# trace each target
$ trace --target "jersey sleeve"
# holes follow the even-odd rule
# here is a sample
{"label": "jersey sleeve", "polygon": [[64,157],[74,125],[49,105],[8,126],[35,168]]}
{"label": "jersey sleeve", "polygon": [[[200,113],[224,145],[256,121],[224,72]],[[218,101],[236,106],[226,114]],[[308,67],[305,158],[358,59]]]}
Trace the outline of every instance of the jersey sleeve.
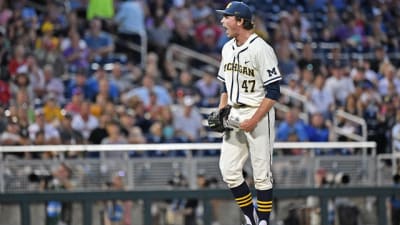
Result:
{"label": "jersey sleeve", "polygon": [[224,58],[223,55],[220,63],[219,71],[218,69],[217,79],[223,82],[225,82],[225,78],[224,67]]}
{"label": "jersey sleeve", "polygon": [[278,66],[278,63],[276,55],[274,51],[270,46],[265,43],[264,43],[261,48],[256,49],[258,50],[257,58],[255,59],[257,63],[259,68],[259,72],[263,83],[263,86],[267,86],[269,84],[282,79]]}

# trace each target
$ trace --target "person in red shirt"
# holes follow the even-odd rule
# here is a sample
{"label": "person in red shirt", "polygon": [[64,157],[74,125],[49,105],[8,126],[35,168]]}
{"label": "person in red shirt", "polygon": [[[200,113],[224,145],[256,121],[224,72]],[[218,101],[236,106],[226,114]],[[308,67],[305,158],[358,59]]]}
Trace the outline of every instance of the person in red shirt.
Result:
{"label": "person in red shirt", "polygon": [[0,105],[4,106],[8,106],[9,102],[11,96],[9,87],[9,83],[6,82],[2,80],[0,80]]}
{"label": "person in red shirt", "polygon": [[16,46],[15,46],[13,58],[10,61],[8,65],[8,70],[12,78],[17,72],[17,68],[26,63],[25,53],[25,49],[23,45],[18,45]]}

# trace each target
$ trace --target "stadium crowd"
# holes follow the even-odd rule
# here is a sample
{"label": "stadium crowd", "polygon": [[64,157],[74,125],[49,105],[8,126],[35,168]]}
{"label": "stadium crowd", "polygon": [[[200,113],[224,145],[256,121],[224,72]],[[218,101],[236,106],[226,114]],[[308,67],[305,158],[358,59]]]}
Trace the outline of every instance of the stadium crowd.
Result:
{"label": "stadium crowd", "polygon": [[[217,68],[197,62],[190,63],[186,70],[179,70],[165,58],[165,52],[170,44],[175,43],[219,59],[221,47],[227,40],[214,8],[224,8],[227,1],[190,0],[166,0],[88,1],[82,0],[56,1],[0,0],[0,135],[1,145],[82,144],[86,143],[99,144],[201,142],[219,141],[207,135],[207,129],[202,123],[204,116],[199,111],[199,107],[214,107],[218,105],[220,84],[216,79]],[[278,113],[277,141],[325,141],[334,140],[330,131],[335,110],[340,109],[365,119],[368,127],[368,139],[378,142],[378,153],[391,152],[392,140],[396,149],[400,152],[400,72],[399,67],[400,5],[398,1],[295,0],[265,1],[247,0],[255,13],[256,33],[270,43],[276,50],[285,85],[291,90],[307,97],[306,110],[310,118],[308,123],[298,118],[303,106],[297,100],[284,95],[279,102],[291,107],[290,111],[284,114]],[[145,65],[140,65],[140,58],[124,46],[124,42],[140,43],[140,33],[147,33],[148,51]],[[25,153],[17,156],[28,158],[56,158],[58,153],[48,152],[41,154]],[[349,133],[360,133],[360,127],[344,119],[340,125]],[[71,151],[67,157],[97,157]],[[204,74],[200,77],[192,75],[192,67],[198,67]],[[145,156],[166,156],[165,152],[149,151]],[[141,153],[131,152],[129,156],[140,157]],[[288,154],[301,154],[301,151],[293,150]],[[177,156],[185,153],[175,152],[168,155]],[[107,155],[107,157],[121,157],[118,155]],[[218,154],[213,151],[205,154]]]}

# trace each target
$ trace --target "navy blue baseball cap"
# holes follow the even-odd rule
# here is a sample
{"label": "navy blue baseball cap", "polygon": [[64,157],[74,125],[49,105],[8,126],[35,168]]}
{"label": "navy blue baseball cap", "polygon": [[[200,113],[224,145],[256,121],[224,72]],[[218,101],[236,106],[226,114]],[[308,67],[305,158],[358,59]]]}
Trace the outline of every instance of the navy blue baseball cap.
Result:
{"label": "navy blue baseball cap", "polygon": [[252,20],[252,13],[248,5],[242,2],[234,1],[233,1],[229,3],[228,4],[224,10],[216,10],[217,12],[222,14],[225,15],[236,16],[240,18],[251,20]]}

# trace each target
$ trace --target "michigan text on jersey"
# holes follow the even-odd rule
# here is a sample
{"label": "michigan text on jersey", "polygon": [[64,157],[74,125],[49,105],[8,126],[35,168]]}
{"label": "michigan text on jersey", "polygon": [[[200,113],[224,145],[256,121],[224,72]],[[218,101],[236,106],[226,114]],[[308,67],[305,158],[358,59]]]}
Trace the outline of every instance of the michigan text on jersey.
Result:
{"label": "michigan text on jersey", "polygon": [[255,74],[254,69],[252,69],[248,67],[240,65],[236,63],[228,63],[224,65],[224,71],[236,71],[240,73],[248,76],[255,77]]}

